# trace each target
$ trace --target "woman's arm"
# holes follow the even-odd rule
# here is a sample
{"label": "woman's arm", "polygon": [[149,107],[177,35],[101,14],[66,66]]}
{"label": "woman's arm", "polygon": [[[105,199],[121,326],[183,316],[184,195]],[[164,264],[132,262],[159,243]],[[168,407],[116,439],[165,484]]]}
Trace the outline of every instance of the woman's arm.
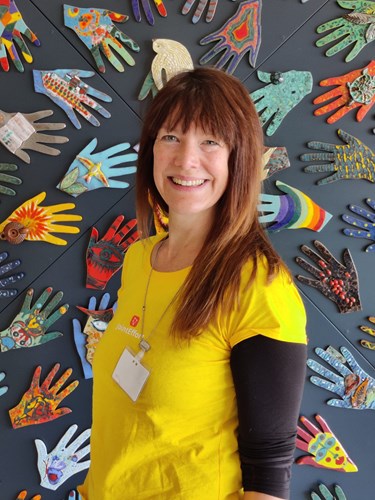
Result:
{"label": "woman's arm", "polygon": [[244,491],[246,500],[260,500],[289,499],[291,468],[293,461],[297,424],[304,383],[306,362],[306,344],[279,341],[259,335],[240,342],[233,347],[231,355],[231,367],[236,393],[239,419],[238,440]]}

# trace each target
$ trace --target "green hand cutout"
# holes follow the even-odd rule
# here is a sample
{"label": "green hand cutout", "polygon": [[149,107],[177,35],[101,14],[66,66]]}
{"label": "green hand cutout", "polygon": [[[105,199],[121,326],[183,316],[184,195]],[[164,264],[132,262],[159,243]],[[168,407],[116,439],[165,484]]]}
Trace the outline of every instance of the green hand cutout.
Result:
{"label": "green hand cutout", "polygon": [[310,162],[316,160],[326,162],[305,167],[304,171],[310,173],[321,173],[334,172],[333,174],[318,181],[317,185],[324,185],[342,179],[365,179],[371,182],[375,182],[375,155],[372,150],[358,139],[342,130],[337,131],[340,138],[348,144],[344,145],[337,145],[314,141],[308,142],[307,146],[314,150],[321,150],[326,152],[305,153],[300,156],[300,160]]}
{"label": "green hand cutout", "polygon": [[306,71],[300,71],[292,70],[284,73],[270,73],[259,71],[257,73],[258,78],[263,82],[268,83],[266,86],[251,93],[249,97],[254,101],[257,112],[258,111],[262,125],[264,125],[271,119],[270,123],[266,129],[266,133],[269,137],[276,131],[287,114],[308,94],[312,91],[312,86],[313,82],[311,73]]}
{"label": "green hand cutout", "polygon": [[364,0],[336,0],[341,7],[352,10],[353,12],[319,25],[316,32],[321,33],[331,30],[333,31],[321,38],[316,42],[316,46],[321,47],[331,42],[336,43],[324,53],[329,57],[334,55],[353,44],[354,45],[345,59],[346,63],[352,61],[366,45],[374,40],[375,36],[375,2]]}
{"label": "green hand cutout", "polygon": [[[22,180],[15,176],[9,174],[4,172],[13,172],[18,169],[17,165],[13,164],[4,163],[0,163],[0,181],[5,183],[14,185],[18,185],[22,184]],[[0,184],[0,194],[12,196],[16,195],[16,191],[10,187],[4,186]]]}
{"label": "green hand cutout", "polygon": [[61,316],[67,312],[69,305],[65,304],[52,313],[63,296],[63,292],[57,292],[47,305],[43,308],[52,293],[52,287],[47,287],[32,307],[31,303],[33,296],[34,290],[30,288],[27,292],[21,310],[16,316],[8,328],[0,332],[0,348],[2,352],[19,348],[27,348],[34,347],[55,339],[63,334],[57,331],[45,333],[51,325],[57,321]]}

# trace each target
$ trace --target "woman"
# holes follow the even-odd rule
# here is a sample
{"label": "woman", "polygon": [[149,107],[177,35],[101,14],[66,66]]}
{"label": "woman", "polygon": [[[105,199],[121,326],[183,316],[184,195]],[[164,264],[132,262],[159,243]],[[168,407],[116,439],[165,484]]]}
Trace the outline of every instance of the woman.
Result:
{"label": "woman", "polygon": [[[268,240],[257,220],[257,203],[261,181],[262,132],[255,109],[244,86],[236,79],[218,70],[204,68],[180,74],[167,83],[155,98],[145,119],[140,145],[137,179],[137,218],[144,240],[131,246],[125,258],[117,311],[95,354],[93,420],[91,444],[91,467],[81,491],[85,500],[164,499],[204,500],[219,499],[271,500],[288,498],[297,421],[304,379],[306,351],[305,314],[302,302],[288,272]],[[159,205],[169,218],[169,232],[148,237],[152,214],[149,197],[154,205]]]}

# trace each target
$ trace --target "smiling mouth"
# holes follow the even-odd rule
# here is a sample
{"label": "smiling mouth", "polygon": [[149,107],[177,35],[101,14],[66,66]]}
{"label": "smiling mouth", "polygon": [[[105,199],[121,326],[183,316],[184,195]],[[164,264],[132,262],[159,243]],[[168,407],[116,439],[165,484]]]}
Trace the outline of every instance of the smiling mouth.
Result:
{"label": "smiling mouth", "polygon": [[205,183],[206,182],[204,179],[188,180],[184,180],[179,178],[173,177],[171,177],[172,182],[177,185],[190,187],[199,186]]}

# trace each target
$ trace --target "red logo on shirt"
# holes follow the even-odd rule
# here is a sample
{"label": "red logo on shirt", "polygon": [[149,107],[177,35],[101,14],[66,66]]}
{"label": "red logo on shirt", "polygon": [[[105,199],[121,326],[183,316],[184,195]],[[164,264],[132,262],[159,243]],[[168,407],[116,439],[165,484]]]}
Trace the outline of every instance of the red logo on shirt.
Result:
{"label": "red logo on shirt", "polygon": [[130,324],[132,327],[136,327],[140,319],[138,316],[134,315],[131,320],[130,323]]}

